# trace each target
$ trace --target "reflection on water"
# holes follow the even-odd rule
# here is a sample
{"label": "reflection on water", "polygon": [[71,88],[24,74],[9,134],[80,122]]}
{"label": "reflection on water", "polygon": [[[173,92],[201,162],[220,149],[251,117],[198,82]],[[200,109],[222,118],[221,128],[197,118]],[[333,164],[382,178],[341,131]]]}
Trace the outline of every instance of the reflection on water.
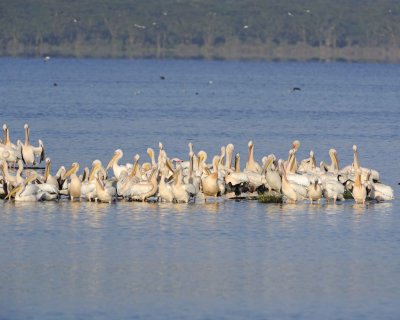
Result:
{"label": "reflection on water", "polygon": [[[255,201],[231,201],[190,204],[140,203],[119,202],[113,205],[62,201],[58,203],[20,204],[4,203],[0,218],[0,249],[2,253],[0,306],[8,316],[25,317],[32,312],[44,318],[52,318],[42,310],[50,310],[63,318],[75,317],[80,312],[91,314],[96,310],[100,318],[120,318],[132,313],[142,317],[175,317],[180,314],[187,316],[194,310],[205,317],[221,312],[223,306],[232,312],[228,318],[239,312],[256,312],[256,317],[284,315],[287,308],[307,318],[319,318],[331,313],[339,305],[344,315],[355,315],[359,312],[377,315],[378,310],[390,314],[397,309],[391,303],[400,292],[392,283],[398,281],[398,246],[386,246],[392,233],[397,233],[399,218],[393,212],[395,203],[356,205],[350,201],[338,204],[260,204]],[[281,307],[281,300],[286,301],[286,308]],[[32,294],[40,287],[40,295]],[[163,311],[151,308],[154,304]],[[25,301],[23,308],[19,301]],[[187,309],[181,309],[183,302]]]}

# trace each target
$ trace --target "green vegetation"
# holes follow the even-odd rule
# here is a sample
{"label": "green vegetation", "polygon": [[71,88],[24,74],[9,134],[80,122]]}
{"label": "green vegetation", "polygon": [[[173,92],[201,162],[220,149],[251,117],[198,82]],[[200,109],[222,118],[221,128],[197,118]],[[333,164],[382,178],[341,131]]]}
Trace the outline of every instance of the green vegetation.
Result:
{"label": "green vegetation", "polygon": [[271,192],[271,193],[268,192],[258,196],[258,202],[263,203],[281,203],[283,202],[283,198],[282,194],[272,191]]}
{"label": "green vegetation", "polygon": [[344,195],[343,193],[344,199],[348,200],[349,199],[354,199],[352,193],[350,191],[346,190],[345,189]]}
{"label": "green vegetation", "polygon": [[400,1],[395,0],[204,0],[18,0],[1,0],[0,5],[0,56],[51,56],[144,58],[148,57],[163,58],[246,59],[295,60],[400,61]]}

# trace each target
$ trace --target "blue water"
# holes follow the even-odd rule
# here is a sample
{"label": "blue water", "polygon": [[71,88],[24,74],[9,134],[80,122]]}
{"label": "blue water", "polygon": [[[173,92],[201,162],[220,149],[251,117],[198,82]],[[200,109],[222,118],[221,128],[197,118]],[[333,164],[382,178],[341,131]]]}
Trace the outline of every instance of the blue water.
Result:
{"label": "blue water", "polygon": [[[119,202],[113,205],[71,202],[26,204],[2,203],[0,209],[0,319],[277,319],[400,319],[400,226],[399,203],[397,199],[388,203],[356,205],[351,201],[335,205],[281,205],[226,201],[180,205]],[[328,148],[336,147],[341,167],[352,162],[352,144],[358,144],[361,165],[378,169],[384,182],[392,186],[399,199],[400,117],[400,65],[239,62],[124,60],[77,60],[51,59],[48,63],[32,59],[0,59],[0,121],[9,124],[12,141],[23,138],[23,123],[29,122],[33,141],[43,139],[54,169],[78,161],[82,167],[97,158],[107,163],[116,148],[124,149],[124,162],[132,162],[133,154],[140,153],[145,160],[147,147],[156,148],[161,140],[170,156],[187,157],[187,143],[192,140],[196,152],[203,148],[210,155],[218,153],[221,145],[233,142],[244,163],[248,139],[254,140],[256,160],[272,152],[279,157],[286,157],[292,140],[299,139],[302,144],[297,156],[304,159],[312,148],[318,161],[328,160]],[[301,91],[292,91],[292,87],[300,87]]]}

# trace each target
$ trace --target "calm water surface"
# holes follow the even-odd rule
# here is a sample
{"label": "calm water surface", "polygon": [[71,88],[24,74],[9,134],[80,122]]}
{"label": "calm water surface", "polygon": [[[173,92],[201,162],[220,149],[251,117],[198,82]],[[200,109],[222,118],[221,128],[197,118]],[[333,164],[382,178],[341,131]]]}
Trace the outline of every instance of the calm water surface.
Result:
{"label": "calm water surface", "polygon": [[[0,319],[266,319],[400,319],[400,207],[397,199],[390,203],[357,205],[350,201],[335,205],[266,205],[253,202],[219,201],[215,203],[182,205],[129,203],[103,204],[69,202],[26,204],[2,203],[0,209]],[[54,168],[77,161],[83,166],[98,158],[107,163],[116,147],[124,150],[124,162],[131,162],[134,153],[140,153],[144,160],[147,147],[156,147],[161,140],[170,156],[187,157],[187,142],[193,141],[196,151],[204,148],[210,155],[219,152],[220,146],[232,142],[245,159],[247,140],[254,139],[256,159],[271,152],[285,158],[292,140],[299,139],[302,143],[298,158],[306,158],[310,149],[315,150],[317,161],[328,160],[328,148],[337,148],[341,166],[352,162],[352,144],[358,144],[361,165],[378,169],[384,182],[390,184],[399,199],[400,117],[400,65],[177,61],[81,60],[52,59],[47,64],[40,60],[0,59],[0,121],[8,123],[13,141],[23,137],[23,123],[29,122],[33,141],[43,139]],[[301,91],[291,92],[292,87],[301,87]]]}

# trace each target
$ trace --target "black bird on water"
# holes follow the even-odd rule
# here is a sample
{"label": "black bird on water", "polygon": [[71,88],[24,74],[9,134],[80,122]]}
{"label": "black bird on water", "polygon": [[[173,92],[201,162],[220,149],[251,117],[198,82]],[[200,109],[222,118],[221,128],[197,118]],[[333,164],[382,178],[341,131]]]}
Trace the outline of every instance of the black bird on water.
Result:
{"label": "black bird on water", "polygon": [[293,86],[292,91],[301,91],[301,88],[299,87],[294,87]]}

